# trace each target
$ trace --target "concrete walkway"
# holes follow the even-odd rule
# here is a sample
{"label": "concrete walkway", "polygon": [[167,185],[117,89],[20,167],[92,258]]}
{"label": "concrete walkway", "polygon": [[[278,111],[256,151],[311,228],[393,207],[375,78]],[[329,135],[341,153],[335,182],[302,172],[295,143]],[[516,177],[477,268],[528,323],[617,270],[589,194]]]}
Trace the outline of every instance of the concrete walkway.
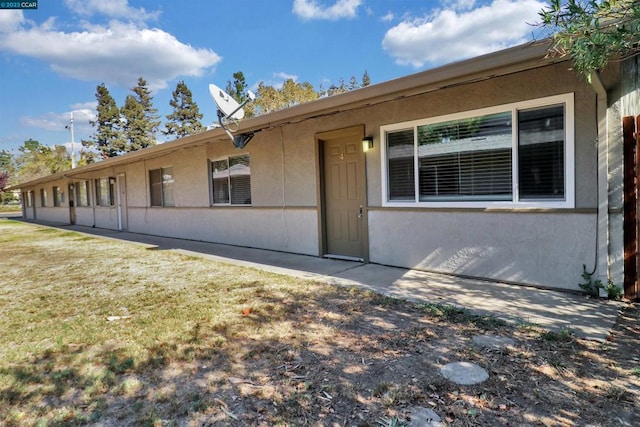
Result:
{"label": "concrete walkway", "polygon": [[478,314],[487,314],[515,323],[532,323],[554,331],[570,329],[579,337],[602,341],[606,339],[624,303],[590,298],[575,294],[459,277],[379,265],[327,259],[316,257],[203,242],[162,237],[79,226],[59,226],[59,228],[68,229],[96,236],[139,243],[151,249],[172,250],[194,256],[199,256],[217,261],[250,267],[277,273],[339,285],[355,286],[391,296],[421,302],[448,304],[466,308]]}

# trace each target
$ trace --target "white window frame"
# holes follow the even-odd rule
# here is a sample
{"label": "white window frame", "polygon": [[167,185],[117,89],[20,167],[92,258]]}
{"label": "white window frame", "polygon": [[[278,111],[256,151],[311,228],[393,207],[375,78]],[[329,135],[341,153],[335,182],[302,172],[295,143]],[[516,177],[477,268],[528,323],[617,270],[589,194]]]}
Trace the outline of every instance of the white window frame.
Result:
{"label": "white window frame", "polygon": [[[387,125],[380,127],[381,155],[382,206],[387,207],[484,208],[558,208],[571,209],[575,207],[575,127],[574,92],[559,95],[524,101],[440,116]],[[493,114],[510,110],[513,118],[512,135],[512,177],[513,201],[419,201],[419,165],[417,131],[418,126]],[[518,140],[517,111],[550,106],[564,104],[565,115],[564,120],[565,140],[564,151],[564,165],[565,199],[553,200],[519,200],[518,177]],[[388,168],[386,133],[414,129],[414,201],[397,201],[389,200],[388,194]]]}

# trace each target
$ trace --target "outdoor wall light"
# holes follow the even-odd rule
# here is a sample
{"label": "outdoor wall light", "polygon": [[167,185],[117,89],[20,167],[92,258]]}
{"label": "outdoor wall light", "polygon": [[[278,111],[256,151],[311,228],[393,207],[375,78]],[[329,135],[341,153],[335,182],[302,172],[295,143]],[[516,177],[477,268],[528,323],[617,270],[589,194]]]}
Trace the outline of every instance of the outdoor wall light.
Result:
{"label": "outdoor wall light", "polygon": [[371,149],[373,148],[373,137],[367,136],[362,139],[362,144],[363,152],[366,153]]}

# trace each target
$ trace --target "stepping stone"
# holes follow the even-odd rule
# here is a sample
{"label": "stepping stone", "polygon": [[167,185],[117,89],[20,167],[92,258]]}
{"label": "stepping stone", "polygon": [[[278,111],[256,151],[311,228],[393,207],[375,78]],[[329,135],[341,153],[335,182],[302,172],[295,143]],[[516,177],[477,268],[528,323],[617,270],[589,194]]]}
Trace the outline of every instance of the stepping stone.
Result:
{"label": "stepping stone", "polygon": [[492,349],[499,349],[514,345],[515,341],[512,339],[507,337],[490,335],[482,335],[480,336],[474,336],[472,339],[473,344],[479,347],[487,348]]}
{"label": "stepping stone", "polygon": [[478,365],[470,362],[454,362],[446,365],[441,368],[441,374],[447,379],[459,385],[472,385],[481,383],[487,380],[489,376],[487,371]]}
{"label": "stepping stone", "polygon": [[442,427],[441,419],[432,409],[428,408],[414,408],[411,413],[411,419],[410,426],[423,427]]}

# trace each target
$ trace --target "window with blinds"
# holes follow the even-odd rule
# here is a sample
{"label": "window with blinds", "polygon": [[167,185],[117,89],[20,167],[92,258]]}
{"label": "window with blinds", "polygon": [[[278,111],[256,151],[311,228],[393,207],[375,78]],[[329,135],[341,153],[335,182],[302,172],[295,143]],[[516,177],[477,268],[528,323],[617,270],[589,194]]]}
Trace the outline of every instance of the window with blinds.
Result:
{"label": "window with blinds", "polygon": [[390,200],[414,200],[415,196],[414,155],[414,131],[413,130],[403,130],[387,134],[388,183],[389,192],[388,196]]}
{"label": "window with blinds", "polygon": [[567,201],[568,177],[568,146],[573,151],[573,141],[567,139],[568,107],[573,121],[572,94],[548,98],[550,105],[545,105],[544,100],[537,100],[483,110],[479,110],[480,114],[459,114],[443,120],[434,119],[412,122],[410,127],[401,124],[382,127],[385,142],[386,200],[390,202],[433,203],[437,205],[462,202],[474,207],[476,202],[500,202],[510,204],[534,204],[542,202],[556,203]]}
{"label": "window with blinds", "polygon": [[418,128],[419,201],[440,200],[512,200],[512,170],[511,159],[512,145],[511,112],[504,112],[495,114],[420,126]]}
{"label": "window with blinds", "polygon": [[175,206],[174,197],[174,182],[173,167],[167,167],[148,171],[149,172],[150,192],[151,206],[158,206],[171,207]]}
{"label": "window with blinds", "polygon": [[106,207],[115,205],[115,178],[111,177],[106,177],[104,178],[100,178],[95,181],[96,187],[96,203],[100,206]]}
{"label": "window with blinds", "polygon": [[554,106],[549,108],[518,111],[518,148],[519,194],[521,199],[565,199],[564,170],[564,106]]}
{"label": "window with blinds", "polygon": [[220,204],[243,205],[247,205],[251,204],[251,180],[250,159],[249,155],[241,155],[218,160],[211,162],[212,196],[212,204],[216,205]]}
{"label": "window with blinds", "polygon": [[63,193],[60,186],[54,186],[53,189],[53,196],[54,206],[57,207],[61,207],[64,202],[63,195]]}
{"label": "window with blinds", "polygon": [[90,205],[89,200],[89,181],[80,181],[75,184],[76,202],[77,207],[86,207]]}

